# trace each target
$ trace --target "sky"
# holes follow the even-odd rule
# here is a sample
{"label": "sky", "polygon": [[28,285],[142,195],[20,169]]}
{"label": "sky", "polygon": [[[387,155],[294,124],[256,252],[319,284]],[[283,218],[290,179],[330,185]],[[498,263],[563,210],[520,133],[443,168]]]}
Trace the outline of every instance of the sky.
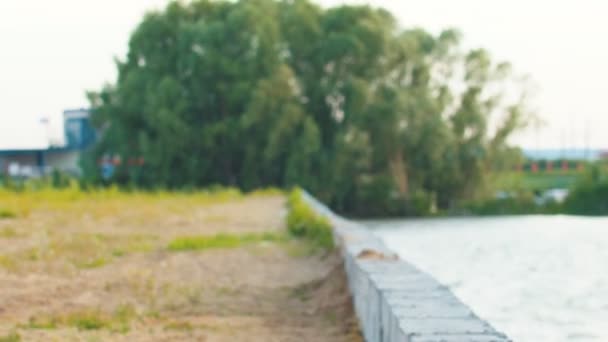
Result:
{"label": "sky", "polygon": [[[608,22],[605,18],[608,11],[608,1],[604,0],[458,0],[373,0],[365,1],[317,0],[325,6],[347,3],[368,4],[387,8],[397,17],[402,27],[421,27],[436,33],[445,28],[458,28],[464,35],[466,48],[487,48],[495,59],[511,62],[518,73],[530,75],[537,90],[531,103],[545,123],[542,127],[532,127],[514,139],[515,144],[528,148],[550,148],[581,147],[608,148],[608,107],[605,100],[608,76]],[[116,74],[114,59],[126,55],[129,36],[147,10],[164,7],[168,0],[0,0],[0,149],[15,147],[24,148],[44,145],[49,137],[59,139],[61,112],[67,108],[87,107],[85,91],[99,89],[103,84],[115,82]],[[39,123],[43,117],[49,118],[50,129]]]}

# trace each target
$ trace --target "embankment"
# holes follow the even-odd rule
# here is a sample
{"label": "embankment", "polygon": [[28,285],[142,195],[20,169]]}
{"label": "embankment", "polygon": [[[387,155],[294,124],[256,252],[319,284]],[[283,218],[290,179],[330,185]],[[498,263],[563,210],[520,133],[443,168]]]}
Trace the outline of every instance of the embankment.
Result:
{"label": "embankment", "polygon": [[458,299],[449,289],[427,274],[405,261],[398,258],[381,240],[360,224],[345,219],[335,214],[324,205],[303,191],[304,198],[317,212],[330,220],[334,228],[334,239],[339,246],[343,257],[350,290],[351,290],[355,309],[365,339],[369,342],[507,342],[512,340],[497,331],[488,323],[479,318],[472,310]]}

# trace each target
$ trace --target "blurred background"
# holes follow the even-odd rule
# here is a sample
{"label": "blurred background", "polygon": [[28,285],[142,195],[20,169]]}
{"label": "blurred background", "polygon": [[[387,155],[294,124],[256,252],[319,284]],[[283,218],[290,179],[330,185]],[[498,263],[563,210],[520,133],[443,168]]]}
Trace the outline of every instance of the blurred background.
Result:
{"label": "blurred background", "polygon": [[95,209],[97,196],[132,201],[128,193],[164,191],[166,203],[181,203],[172,196],[209,189],[226,189],[230,196],[270,187],[285,190],[301,186],[345,216],[362,219],[405,259],[438,277],[484,317],[518,341],[608,341],[604,325],[608,319],[607,236],[608,192],[608,114],[605,98],[608,54],[606,14],[608,2],[600,0],[563,1],[411,0],[341,1],[319,0],[164,1],[160,0],[54,1],[1,1],[0,12],[0,218],[28,217],[24,202],[37,209],[41,200],[73,203],[77,197]]}
{"label": "blurred background", "polygon": [[[325,1],[316,1],[324,7],[339,4],[368,4],[387,8],[397,17],[402,27],[419,26],[436,33],[448,27],[458,28],[464,35],[464,45],[471,47],[485,47],[496,59],[510,61],[519,72],[530,75],[535,85],[534,105],[545,124],[519,135],[515,141],[526,149],[606,148],[608,144],[604,129],[608,123],[603,96],[605,80],[608,75],[608,49],[601,43],[608,30],[602,19],[608,5],[601,0],[585,0],[581,2],[516,0],[505,3],[478,0],[448,1],[437,0],[427,1]],[[59,0],[51,3],[39,1],[4,1],[0,6],[0,38],[3,43],[0,67],[1,76],[0,146],[6,147],[36,142],[41,137],[39,133],[23,136],[36,129],[36,123],[43,116],[51,119],[54,134],[58,136],[62,110],[68,108],[88,107],[83,91],[99,88],[103,83],[115,81],[116,69],[112,59],[126,55],[129,36],[147,10],[162,8],[168,0],[135,0],[127,2],[115,0],[100,2],[68,0]]]}

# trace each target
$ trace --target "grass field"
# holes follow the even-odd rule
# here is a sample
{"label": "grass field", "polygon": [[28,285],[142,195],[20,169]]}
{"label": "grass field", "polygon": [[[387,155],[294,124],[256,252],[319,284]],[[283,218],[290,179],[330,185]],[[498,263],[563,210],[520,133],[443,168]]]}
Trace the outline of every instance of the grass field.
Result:
{"label": "grass field", "polygon": [[0,341],[339,341],[357,341],[358,337],[338,256],[311,247],[308,241],[291,239],[285,228],[285,197],[278,191],[263,191],[246,195],[234,190],[187,193],[127,193],[112,189],[88,192],[69,187],[64,190],[45,189],[18,193],[0,189],[0,334]]}

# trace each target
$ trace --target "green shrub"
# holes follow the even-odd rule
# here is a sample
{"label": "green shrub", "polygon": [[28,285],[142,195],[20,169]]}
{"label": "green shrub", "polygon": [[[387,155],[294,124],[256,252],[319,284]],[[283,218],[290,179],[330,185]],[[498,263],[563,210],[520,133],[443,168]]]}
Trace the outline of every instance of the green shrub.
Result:
{"label": "green shrub", "polygon": [[358,217],[374,218],[403,217],[415,217],[428,216],[434,214],[433,210],[435,199],[435,195],[431,192],[426,191],[422,189],[413,189],[406,195],[395,192],[396,186],[391,175],[378,175],[367,179],[357,186],[356,190],[351,194],[346,194],[346,200],[351,206],[340,206],[333,202],[331,206],[342,212],[354,213]]}
{"label": "green shrub", "polygon": [[71,184],[72,183],[74,178],[73,178],[68,175],[57,170],[53,170],[52,174],[51,175],[50,180],[47,180],[47,183],[50,182],[53,188],[58,189],[68,188]]}
{"label": "green shrub", "polygon": [[470,203],[465,206],[467,210],[477,215],[514,215],[535,214],[541,212],[540,207],[536,204],[532,195],[524,195],[516,197],[484,199]]}
{"label": "green shrub", "polygon": [[287,218],[287,225],[288,231],[292,236],[309,240],[317,247],[328,250],[333,249],[334,245],[332,229],[330,222],[324,217],[316,213],[302,198],[302,193],[300,189],[295,189],[290,194],[288,199],[289,211]]}
{"label": "green shrub", "polygon": [[565,212],[569,214],[580,215],[608,215],[608,181],[596,184],[590,183],[584,184],[580,184],[573,188],[569,194],[564,204]]}
{"label": "green shrub", "polygon": [[432,195],[426,192],[422,191],[418,191],[413,193],[409,199],[405,202],[406,206],[405,214],[408,216],[428,216],[432,214],[434,199]]}
{"label": "green shrub", "polygon": [[562,204],[550,199],[546,199],[538,203],[533,193],[529,192],[520,192],[511,197],[501,198],[487,198],[467,203],[464,207],[464,213],[486,216],[503,215],[522,215],[545,214],[558,214],[562,212],[563,208]]}

